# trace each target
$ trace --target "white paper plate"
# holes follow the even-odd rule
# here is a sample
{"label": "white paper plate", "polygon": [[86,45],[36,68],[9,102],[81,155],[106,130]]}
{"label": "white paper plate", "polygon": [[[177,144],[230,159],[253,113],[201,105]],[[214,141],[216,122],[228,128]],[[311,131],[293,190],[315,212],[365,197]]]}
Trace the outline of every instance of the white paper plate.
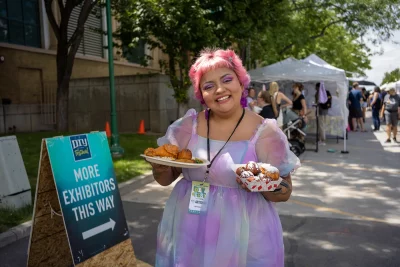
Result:
{"label": "white paper plate", "polygon": [[199,159],[203,161],[203,163],[189,163],[179,162],[167,159],[154,157],[150,157],[143,154],[139,155],[147,159],[147,161],[158,164],[163,165],[174,167],[187,168],[199,168],[205,166],[206,166],[210,163],[207,160],[199,158]]}

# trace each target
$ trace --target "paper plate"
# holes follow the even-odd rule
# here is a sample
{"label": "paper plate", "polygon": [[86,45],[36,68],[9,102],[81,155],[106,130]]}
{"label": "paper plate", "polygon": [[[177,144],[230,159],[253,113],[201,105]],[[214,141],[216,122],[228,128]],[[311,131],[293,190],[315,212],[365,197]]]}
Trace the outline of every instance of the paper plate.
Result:
{"label": "paper plate", "polygon": [[209,164],[209,161],[200,158],[198,158],[204,162],[202,163],[189,163],[179,162],[172,160],[156,157],[152,157],[141,154],[140,156],[144,157],[146,160],[152,163],[168,166],[174,167],[185,168],[198,168],[206,166]]}

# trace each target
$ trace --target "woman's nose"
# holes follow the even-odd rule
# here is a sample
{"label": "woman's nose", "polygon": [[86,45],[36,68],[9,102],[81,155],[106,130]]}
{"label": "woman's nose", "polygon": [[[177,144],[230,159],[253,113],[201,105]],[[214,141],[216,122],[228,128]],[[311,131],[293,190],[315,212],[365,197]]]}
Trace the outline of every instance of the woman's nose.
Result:
{"label": "woman's nose", "polygon": [[221,93],[225,91],[225,88],[223,83],[218,83],[216,84],[217,88],[216,91],[217,93]]}

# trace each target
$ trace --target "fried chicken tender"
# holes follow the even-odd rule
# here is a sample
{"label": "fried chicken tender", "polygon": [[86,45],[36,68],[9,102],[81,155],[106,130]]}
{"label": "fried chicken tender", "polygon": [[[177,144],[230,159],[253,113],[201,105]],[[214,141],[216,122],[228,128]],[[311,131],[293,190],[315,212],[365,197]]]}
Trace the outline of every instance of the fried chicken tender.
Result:
{"label": "fried chicken tender", "polygon": [[167,144],[163,145],[163,146],[166,151],[174,156],[174,158],[177,158],[178,156],[179,151],[179,147],[174,145],[168,144]]}
{"label": "fried chicken tender", "polygon": [[172,159],[176,159],[179,151],[179,148],[176,146],[168,144],[163,145],[155,149],[154,150],[154,156],[171,158]]}
{"label": "fried chicken tender", "polygon": [[192,158],[192,152],[188,149],[183,149],[183,150],[179,152],[177,158],[180,159],[184,159],[191,160]]}
{"label": "fried chicken tender", "polygon": [[147,148],[144,152],[145,155],[148,156],[152,157],[156,156],[155,151],[155,149],[153,148]]}

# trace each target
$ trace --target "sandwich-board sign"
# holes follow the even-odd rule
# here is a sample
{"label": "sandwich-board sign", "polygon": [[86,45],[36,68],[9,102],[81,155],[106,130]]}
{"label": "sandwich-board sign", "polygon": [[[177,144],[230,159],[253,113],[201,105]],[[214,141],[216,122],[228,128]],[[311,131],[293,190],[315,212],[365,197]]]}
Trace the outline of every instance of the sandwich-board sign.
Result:
{"label": "sandwich-board sign", "polygon": [[[104,132],[43,139],[35,201],[35,205],[29,251],[28,266],[67,266],[71,265],[86,266],[109,266],[117,264],[118,260],[124,263],[135,262],[133,250],[118,188],[107,138]],[[118,259],[114,257],[118,251]]]}

